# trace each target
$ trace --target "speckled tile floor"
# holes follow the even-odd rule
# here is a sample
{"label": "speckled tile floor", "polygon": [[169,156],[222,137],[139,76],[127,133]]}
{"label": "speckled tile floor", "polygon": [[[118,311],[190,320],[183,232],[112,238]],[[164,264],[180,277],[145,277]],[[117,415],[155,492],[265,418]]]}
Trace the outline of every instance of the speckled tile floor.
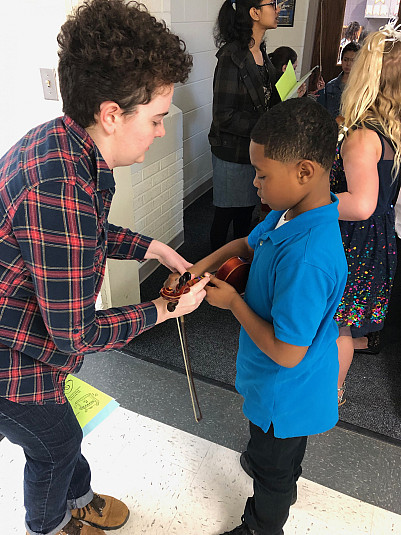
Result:
{"label": "speckled tile floor", "polygon": [[[145,533],[151,535],[173,534],[178,535],[216,535],[240,523],[240,516],[246,498],[252,491],[252,482],[240,468],[238,452],[169,425],[120,407],[84,439],[83,450],[91,465],[93,476],[92,484],[95,490],[121,498],[130,506],[131,514],[128,523],[117,532],[122,535],[135,535]],[[285,528],[285,535],[401,535],[401,516],[333,490],[307,479],[301,479],[299,483],[299,498],[291,513]],[[2,535],[24,535],[22,484],[24,459],[22,450],[5,439],[0,442],[0,514]]]}

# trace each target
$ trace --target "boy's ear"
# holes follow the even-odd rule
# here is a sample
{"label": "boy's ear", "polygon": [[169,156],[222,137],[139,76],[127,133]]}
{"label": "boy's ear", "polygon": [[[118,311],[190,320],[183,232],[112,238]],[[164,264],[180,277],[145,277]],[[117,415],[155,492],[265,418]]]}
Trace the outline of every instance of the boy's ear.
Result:
{"label": "boy's ear", "polygon": [[297,164],[298,180],[299,184],[302,185],[302,184],[306,184],[314,177],[315,173],[315,163],[309,160],[302,160]]}

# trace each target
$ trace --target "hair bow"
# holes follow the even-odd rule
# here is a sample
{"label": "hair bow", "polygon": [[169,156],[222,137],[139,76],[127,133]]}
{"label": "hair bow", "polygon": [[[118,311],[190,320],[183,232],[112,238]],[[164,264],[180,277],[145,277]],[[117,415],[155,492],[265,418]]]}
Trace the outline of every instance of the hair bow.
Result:
{"label": "hair bow", "polygon": [[[397,21],[397,18],[391,18],[386,25],[382,26],[379,30],[383,37],[379,42],[379,45],[384,42],[390,42],[394,43],[397,42],[401,42],[401,25],[396,25]],[[369,43],[369,50],[372,51],[371,43]]]}
{"label": "hair bow", "polygon": [[381,27],[379,31],[384,34],[386,38],[385,40],[390,42],[401,41],[401,24],[400,24],[396,26],[397,20],[396,18],[391,18],[385,26]]}

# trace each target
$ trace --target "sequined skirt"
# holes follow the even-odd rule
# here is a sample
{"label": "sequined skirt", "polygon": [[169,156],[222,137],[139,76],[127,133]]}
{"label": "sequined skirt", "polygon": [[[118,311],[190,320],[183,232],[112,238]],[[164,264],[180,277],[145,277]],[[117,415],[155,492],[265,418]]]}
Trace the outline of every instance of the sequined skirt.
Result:
{"label": "sequined skirt", "polygon": [[335,315],[335,319],[341,327],[350,326],[353,337],[360,336],[382,329],[387,312],[397,261],[396,240],[394,226],[394,210],[392,209],[387,212],[379,215],[374,214],[366,221],[340,221],[340,225],[346,257],[348,264],[348,277],[344,295]]}

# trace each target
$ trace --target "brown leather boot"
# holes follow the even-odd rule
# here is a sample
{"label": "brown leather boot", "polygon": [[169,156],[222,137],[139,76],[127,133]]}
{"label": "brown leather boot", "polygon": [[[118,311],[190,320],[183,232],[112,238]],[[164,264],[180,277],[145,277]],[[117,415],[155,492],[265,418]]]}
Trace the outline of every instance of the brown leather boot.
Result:
{"label": "brown leather boot", "polygon": [[83,508],[71,510],[72,517],[82,521],[83,521],[97,528],[100,528],[104,530],[113,530],[121,528],[127,521],[129,517],[129,511],[126,505],[118,499],[105,495],[94,494],[94,496],[91,502]]}
{"label": "brown leather boot", "polygon": [[[95,527],[85,525],[81,522],[71,517],[70,521],[55,535],[105,535],[104,531]],[[27,531],[25,535],[29,535]]]}

